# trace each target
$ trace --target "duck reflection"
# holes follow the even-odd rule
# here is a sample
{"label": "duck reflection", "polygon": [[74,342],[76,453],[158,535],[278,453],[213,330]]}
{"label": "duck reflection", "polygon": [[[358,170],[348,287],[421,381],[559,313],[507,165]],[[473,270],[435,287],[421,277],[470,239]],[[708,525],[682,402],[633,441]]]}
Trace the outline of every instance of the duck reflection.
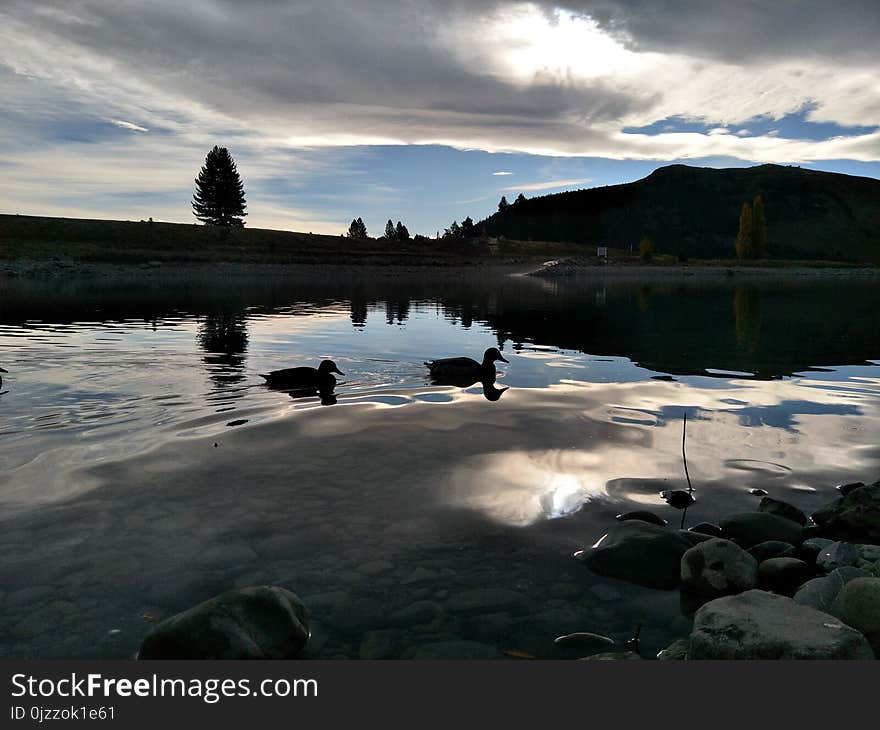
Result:
{"label": "duck reflection", "polygon": [[467,357],[445,358],[425,362],[431,383],[437,385],[449,385],[462,388],[468,388],[478,383],[482,384],[484,398],[495,403],[509,387],[495,387],[496,375],[495,362],[500,361],[508,363],[497,348],[491,347],[485,351],[482,363]]}
{"label": "duck reflection", "polygon": [[307,388],[291,390],[288,393],[291,399],[296,400],[308,398],[319,397],[322,406],[329,406],[337,404],[337,397],[334,391],[335,384],[318,388]]}

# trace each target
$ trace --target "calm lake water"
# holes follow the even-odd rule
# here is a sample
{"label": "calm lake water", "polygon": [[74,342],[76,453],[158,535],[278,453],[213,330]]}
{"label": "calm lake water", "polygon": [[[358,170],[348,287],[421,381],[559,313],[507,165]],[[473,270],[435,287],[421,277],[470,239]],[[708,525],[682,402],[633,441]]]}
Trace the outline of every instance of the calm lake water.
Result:
{"label": "calm lake water", "polygon": [[[682,515],[659,499],[660,490],[685,486],[680,454],[683,416],[687,412],[687,461],[697,497],[685,525],[756,507],[755,486],[810,511],[831,499],[837,483],[878,478],[880,458],[880,281],[875,277],[580,277],[550,281],[486,270],[352,275],[323,269],[290,276],[183,276],[151,271],[130,279],[0,280],[0,363],[5,369],[0,406],[0,658],[129,657],[154,622],[232,587],[273,582],[303,596],[314,617],[311,657],[484,657],[507,649],[543,657],[570,656],[552,644],[557,634],[592,630],[625,642],[639,623],[645,656],[690,631],[676,591],[654,591],[591,575],[570,556],[598,539],[619,512],[648,507],[676,524]],[[431,386],[422,361],[436,357],[480,354],[494,344],[509,358],[493,387]],[[313,364],[330,356],[344,372],[331,401],[268,390],[257,374],[282,367]]]}

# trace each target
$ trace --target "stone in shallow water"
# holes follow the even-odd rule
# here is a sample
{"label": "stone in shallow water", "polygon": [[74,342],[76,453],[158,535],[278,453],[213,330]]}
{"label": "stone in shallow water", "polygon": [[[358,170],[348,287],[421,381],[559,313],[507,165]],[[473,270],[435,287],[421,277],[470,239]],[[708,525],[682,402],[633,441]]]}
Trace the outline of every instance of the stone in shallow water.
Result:
{"label": "stone in shallow water", "polygon": [[164,621],[154,628],[143,641],[138,655],[138,659],[280,659],[296,657],[306,645],[309,637],[307,610],[296,594],[275,586],[259,586],[230,591],[215,597]]}
{"label": "stone in shallow water", "polygon": [[447,607],[451,612],[467,615],[498,612],[508,612],[512,614],[524,614],[529,612],[530,608],[528,601],[522,594],[508,589],[500,588],[478,588],[454,594],[448,600]]}
{"label": "stone in shallow water", "polygon": [[859,561],[860,557],[858,550],[852,544],[845,542],[835,542],[822,549],[816,558],[816,565],[821,571],[828,572],[838,568],[855,565]]}
{"label": "stone in shallow water", "polygon": [[731,541],[720,538],[712,538],[689,549],[681,558],[681,586],[683,591],[688,591],[700,596],[713,598],[755,588],[758,563],[755,558]]}
{"label": "stone in shallow water", "polygon": [[763,512],[744,512],[722,519],[720,524],[724,534],[728,539],[732,539],[744,548],[749,548],[762,542],[773,540],[777,540],[790,543],[797,546],[802,542],[803,528],[797,523],[779,516]]}
{"label": "stone in shallow water", "polygon": [[878,656],[880,656],[880,578],[874,577],[859,577],[847,582],[837,596],[832,607],[831,613],[838,617],[848,625],[860,631],[867,637]]}
{"label": "stone in shallow water", "polygon": [[869,577],[868,572],[852,567],[844,567],[833,571],[828,575],[811,579],[802,585],[794,595],[794,599],[797,603],[808,606],[820,611],[829,612],[839,592],[848,581],[858,577]]}
{"label": "stone in shallow water", "polygon": [[392,613],[388,618],[388,625],[398,627],[408,627],[430,623],[443,615],[443,610],[441,606],[435,602],[427,600],[421,600],[413,603],[406,607]]}
{"label": "stone in shallow water", "polygon": [[657,525],[664,526],[667,524],[667,520],[664,519],[652,512],[644,510],[637,510],[617,515],[616,518],[618,521],[637,520]]}
{"label": "stone in shallow water", "polygon": [[813,515],[814,521],[821,526],[827,535],[838,539],[856,542],[880,543],[880,481],[868,486],[861,486],[848,491],[846,495],[828,504]]}
{"label": "stone in shallow water", "polygon": [[722,537],[723,533],[721,527],[712,523],[702,522],[687,529],[689,532],[693,532],[710,535],[716,537]]}
{"label": "stone in shallow water", "polygon": [[814,576],[814,569],[805,562],[796,558],[785,557],[767,559],[758,565],[758,583],[763,589],[786,595],[791,595],[805,582]]}
{"label": "stone in shallow water", "polygon": [[738,595],[720,598],[705,604],[696,614],[690,640],[689,659],[872,659],[873,653],[865,637],[833,616],[796,603],[792,599],[759,590],[752,590]]}
{"label": "stone in shallow water", "polygon": [[473,641],[465,641],[450,641],[430,643],[422,646],[418,649],[413,658],[417,660],[449,660],[464,659],[475,660],[500,659],[504,656],[496,647]]}
{"label": "stone in shallow water", "polygon": [[373,660],[388,659],[395,656],[402,634],[399,630],[391,629],[366,632],[359,648],[359,658],[366,660]]}
{"label": "stone in shallow water", "polygon": [[581,658],[581,660],[604,661],[637,660],[641,660],[643,658],[631,650],[624,652],[604,652]]}
{"label": "stone in shallow water", "polygon": [[678,587],[681,557],[691,547],[691,543],[676,531],[639,521],[626,521],[613,526],[594,546],[584,551],[577,557],[584,565],[596,574],[628,581],[651,588],[672,589]]}
{"label": "stone in shallow water", "polygon": [[557,645],[565,648],[576,649],[584,651],[596,651],[607,650],[611,648],[615,645],[615,641],[609,637],[589,632],[576,632],[557,637],[553,642]]}
{"label": "stone in shallow water", "polygon": [[822,550],[833,543],[835,541],[824,538],[816,537],[805,540],[800,547],[800,555],[805,561],[814,562]]}
{"label": "stone in shallow water", "polygon": [[683,660],[687,659],[687,655],[690,643],[689,639],[677,639],[657,654],[657,660]]}
{"label": "stone in shallow water", "polygon": [[758,544],[748,549],[748,551],[759,563],[772,558],[781,557],[794,557],[798,554],[796,548],[791,544],[786,542],[775,540],[769,540]]}
{"label": "stone in shallow water", "polygon": [[802,526],[806,525],[808,520],[806,515],[798,508],[784,501],[765,496],[761,500],[758,507],[758,511],[776,515],[790,520],[796,522]]}

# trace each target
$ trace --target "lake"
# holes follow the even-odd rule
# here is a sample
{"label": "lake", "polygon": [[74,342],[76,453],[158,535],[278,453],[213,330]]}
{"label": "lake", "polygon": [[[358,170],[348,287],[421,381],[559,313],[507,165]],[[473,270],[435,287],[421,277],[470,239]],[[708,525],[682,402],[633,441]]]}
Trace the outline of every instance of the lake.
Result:
{"label": "lake", "polygon": [[[364,271],[317,268],[284,275],[179,274],[152,270],[125,277],[0,280],[0,364],[7,370],[0,393],[0,658],[121,658],[133,656],[146,632],[159,620],[233,587],[270,583],[294,589],[314,614],[309,656],[325,658],[489,657],[504,651],[553,658],[577,656],[553,645],[554,636],[591,630],[624,642],[641,626],[641,650],[646,657],[690,630],[676,591],[654,591],[590,574],[571,554],[595,542],[621,512],[644,508],[686,526],[757,506],[756,487],[810,512],[833,498],[835,484],[880,477],[880,282],[876,276],[601,275],[542,280],[505,269]],[[423,360],[454,355],[480,356],[493,345],[507,357],[494,384],[460,387],[430,384]],[[258,374],[293,365],[313,365],[332,357],[344,374],[331,397],[299,397],[266,388]],[[680,448],[685,413],[687,461],[697,500],[685,515],[665,504],[658,492],[686,487]]]}

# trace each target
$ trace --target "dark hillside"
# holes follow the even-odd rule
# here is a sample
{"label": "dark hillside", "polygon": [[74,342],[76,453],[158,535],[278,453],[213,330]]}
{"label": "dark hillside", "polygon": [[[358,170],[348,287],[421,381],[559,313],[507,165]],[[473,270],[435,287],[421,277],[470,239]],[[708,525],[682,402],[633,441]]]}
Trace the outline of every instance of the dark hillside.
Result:
{"label": "dark hillside", "polygon": [[764,165],[748,168],[717,169],[672,165],[658,169],[648,177],[632,183],[536,197],[511,206],[505,213],[496,213],[483,222],[487,234],[521,240],[571,241],[589,244],[602,244],[637,251],[639,242],[645,234],[651,238],[655,252],[701,258],[732,258],[741,205],[761,194],[765,203],[769,254],[773,258],[824,259],[880,263],[880,180],[776,165]]}

